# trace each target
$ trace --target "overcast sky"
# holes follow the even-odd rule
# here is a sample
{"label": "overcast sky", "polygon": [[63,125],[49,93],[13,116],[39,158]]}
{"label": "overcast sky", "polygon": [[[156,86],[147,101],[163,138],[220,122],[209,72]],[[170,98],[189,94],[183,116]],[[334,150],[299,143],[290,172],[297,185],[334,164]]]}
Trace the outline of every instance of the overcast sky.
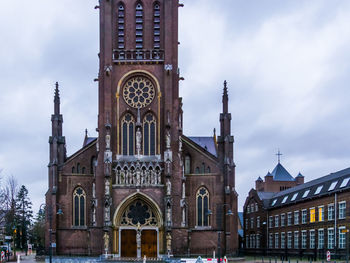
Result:
{"label": "overcast sky", "polygon": [[[258,176],[262,177],[277,164],[276,153],[279,147],[283,154],[281,162],[294,177],[301,171],[307,181],[350,166],[350,119],[350,87],[350,1],[346,0],[248,0],[183,0],[185,7],[180,9],[180,26],[179,30],[181,75],[186,79],[180,83],[180,93],[184,101],[184,133],[189,136],[212,135],[213,128],[219,129],[219,114],[221,110],[222,83],[226,78],[229,88],[229,109],[232,114],[232,129],[235,139],[236,185],[239,196],[239,210],[241,210],[246,196]],[[31,1],[2,1],[0,12],[0,166],[3,177],[14,175],[20,184],[26,185],[36,210],[43,201],[47,186],[48,140],[51,130],[50,117],[53,111],[53,97],[54,83],[59,80],[61,87],[61,109],[64,119],[64,135],[66,136],[68,155],[72,154],[82,146],[85,127],[89,130],[89,136],[96,136],[95,130],[97,123],[97,84],[93,81],[98,71],[98,12],[93,8],[98,2],[94,0],[35,0]]]}

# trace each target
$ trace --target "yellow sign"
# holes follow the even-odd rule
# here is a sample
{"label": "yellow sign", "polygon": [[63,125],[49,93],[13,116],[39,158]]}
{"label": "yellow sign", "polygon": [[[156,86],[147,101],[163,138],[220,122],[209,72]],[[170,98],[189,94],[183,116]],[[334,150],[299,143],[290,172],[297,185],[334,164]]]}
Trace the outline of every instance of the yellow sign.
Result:
{"label": "yellow sign", "polygon": [[349,231],[349,229],[342,229],[341,232],[344,233],[348,233]]}

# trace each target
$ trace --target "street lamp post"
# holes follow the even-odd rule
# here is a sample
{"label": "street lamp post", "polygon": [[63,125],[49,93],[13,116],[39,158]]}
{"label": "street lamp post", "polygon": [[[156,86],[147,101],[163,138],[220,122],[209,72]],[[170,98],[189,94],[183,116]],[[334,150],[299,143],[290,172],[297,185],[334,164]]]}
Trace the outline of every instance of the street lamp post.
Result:
{"label": "street lamp post", "polygon": [[[41,204],[39,210],[40,211],[42,211],[42,206],[44,206],[48,209],[47,210],[49,221],[49,262],[52,263],[52,216],[53,212],[52,211],[52,207],[51,205]],[[57,212],[57,215],[61,215],[63,214],[62,209],[59,208]]]}
{"label": "street lamp post", "polygon": [[[218,226],[218,258],[217,262],[220,263],[221,253],[221,240],[222,224],[222,220],[218,220],[219,223]],[[228,216],[232,216],[233,214],[232,210],[230,209],[228,209],[227,213],[224,215]],[[220,207],[224,208],[225,206],[229,206],[229,204],[219,204]],[[208,215],[210,215],[212,214],[211,210],[208,210]],[[219,211],[217,211],[217,218],[219,215]]]}

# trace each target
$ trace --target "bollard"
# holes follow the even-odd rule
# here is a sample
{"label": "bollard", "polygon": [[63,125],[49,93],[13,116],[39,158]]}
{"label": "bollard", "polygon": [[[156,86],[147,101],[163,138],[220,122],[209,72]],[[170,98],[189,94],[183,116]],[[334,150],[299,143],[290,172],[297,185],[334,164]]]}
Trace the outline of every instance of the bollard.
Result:
{"label": "bollard", "polygon": [[20,263],[20,255],[18,255],[17,258],[17,263]]}
{"label": "bollard", "polygon": [[143,263],[146,263],[146,255],[144,255],[143,259]]}
{"label": "bollard", "polygon": [[290,258],[288,258],[288,262],[290,263]]}

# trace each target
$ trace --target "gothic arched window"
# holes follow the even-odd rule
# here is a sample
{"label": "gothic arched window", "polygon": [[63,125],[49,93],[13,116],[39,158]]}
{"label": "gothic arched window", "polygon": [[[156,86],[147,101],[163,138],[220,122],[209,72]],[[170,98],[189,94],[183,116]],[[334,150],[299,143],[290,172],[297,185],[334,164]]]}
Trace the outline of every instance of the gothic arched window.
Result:
{"label": "gothic arched window", "polygon": [[160,47],[160,7],[159,3],[155,3],[154,6],[154,18],[153,16],[154,24],[154,41],[153,45],[155,49],[159,49]]}
{"label": "gothic arched window", "polygon": [[77,166],[76,170],[77,169],[76,171],[79,175],[80,171],[80,162],[79,164],[78,162]]}
{"label": "gothic arched window", "polygon": [[86,171],[85,167],[82,167],[82,174],[85,174],[85,169]]}
{"label": "gothic arched window", "polygon": [[90,166],[90,173],[93,174],[94,174],[94,171],[96,170],[94,170],[97,165],[97,160],[95,156],[94,155],[91,159]]}
{"label": "gothic arched window", "polygon": [[84,190],[80,187],[77,187],[73,193],[73,225],[76,226],[85,226],[86,205],[86,195]]}
{"label": "gothic arched window", "polygon": [[75,173],[75,167],[73,165],[72,170],[72,174]]}
{"label": "gothic arched window", "polygon": [[196,167],[195,172],[195,174],[200,174],[200,168],[198,167]]}
{"label": "gothic arched window", "polygon": [[207,168],[207,173],[211,173],[211,169],[209,165]]}
{"label": "gothic arched window", "polygon": [[121,2],[118,6],[118,26],[117,30],[118,34],[118,49],[124,49],[125,47],[125,9],[123,4]]}
{"label": "gothic arched window", "polygon": [[204,187],[202,187],[197,191],[196,198],[196,204],[197,210],[196,208],[197,220],[197,226],[209,226],[209,194],[208,190]]}
{"label": "gothic arched window", "polygon": [[205,163],[202,163],[201,172],[203,174],[205,174],[206,170],[206,167]]}
{"label": "gothic arched window", "polygon": [[125,115],[122,120],[122,146],[122,154],[125,155],[134,155],[134,125],[134,119],[132,115],[128,113],[128,114]]}
{"label": "gothic arched window", "polygon": [[149,113],[148,113],[145,117],[143,121],[143,151],[144,155],[155,155],[156,153],[156,120],[153,114]]}
{"label": "gothic arched window", "polygon": [[191,157],[188,155],[186,155],[185,158],[185,174],[190,174],[191,172]]}
{"label": "gothic arched window", "polygon": [[143,47],[143,7],[141,3],[139,2],[136,6],[135,26],[136,40],[136,49],[142,49]]}

